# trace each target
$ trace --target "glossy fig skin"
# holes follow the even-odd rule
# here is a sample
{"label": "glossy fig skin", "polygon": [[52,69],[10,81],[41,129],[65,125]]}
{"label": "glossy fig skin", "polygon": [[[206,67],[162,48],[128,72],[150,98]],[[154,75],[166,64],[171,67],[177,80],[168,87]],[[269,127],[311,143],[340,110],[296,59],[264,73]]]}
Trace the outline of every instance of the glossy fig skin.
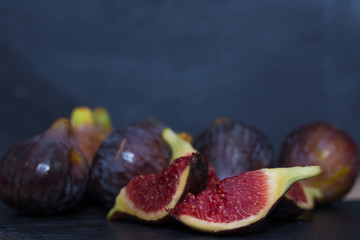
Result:
{"label": "glossy fig skin", "polygon": [[90,174],[90,193],[98,198],[107,208],[111,208],[121,188],[125,186],[130,180],[136,176],[151,173],[159,173],[164,167],[168,166],[171,152],[164,140],[161,137],[161,132],[158,127],[151,124],[141,123],[134,123],[123,128],[112,132],[104,141],[96,153]]}
{"label": "glossy fig skin", "polygon": [[280,158],[280,164],[283,166],[291,166],[320,165],[323,169],[323,173],[320,175],[302,182],[307,186],[311,187],[319,191],[321,196],[316,197],[316,205],[324,205],[332,203],[339,200],[350,190],[356,179],[359,167],[359,155],[356,144],[349,135],[339,128],[329,123],[323,122],[317,122],[303,125],[294,130],[286,137],[281,149]]}
{"label": "glossy fig skin", "polygon": [[86,160],[79,148],[76,142],[70,122],[66,119],[59,119],[45,132],[30,139],[24,141],[10,148],[0,161],[0,197],[6,204],[24,214],[29,215],[51,215],[65,211],[73,207],[81,201],[86,190],[89,168]]}
{"label": "glossy fig skin", "polygon": [[227,119],[220,120],[215,120],[214,124],[201,133],[195,140],[194,147],[209,160],[210,165],[214,167],[219,178],[220,179],[237,175],[244,172],[258,169],[275,167],[276,163],[275,154],[272,145],[267,137],[261,131],[254,127],[240,121]]}

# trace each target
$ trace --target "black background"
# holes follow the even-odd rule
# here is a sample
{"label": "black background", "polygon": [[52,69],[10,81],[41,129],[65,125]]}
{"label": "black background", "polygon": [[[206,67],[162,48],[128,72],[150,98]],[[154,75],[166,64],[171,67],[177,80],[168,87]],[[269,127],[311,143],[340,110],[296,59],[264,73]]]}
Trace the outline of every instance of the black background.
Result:
{"label": "black background", "polygon": [[257,127],[267,134],[277,149],[286,134],[292,129],[305,122],[325,120],[332,122],[346,130],[359,144],[360,140],[360,2],[355,0],[304,1],[172,1],[168,0],[136,1],[91,1],[24,1],[5,0],[0,3],[0,155],[14,143],[42,132],[57,118],[69,116],[72,108],[79,105],[104,106],[110,111],[115,126],[119,127],[134,121],[141,121],[149,116],[157,117],[178,131],[188,131],[195,135],[209,125],[216,116],[225,116],[244,121]]}

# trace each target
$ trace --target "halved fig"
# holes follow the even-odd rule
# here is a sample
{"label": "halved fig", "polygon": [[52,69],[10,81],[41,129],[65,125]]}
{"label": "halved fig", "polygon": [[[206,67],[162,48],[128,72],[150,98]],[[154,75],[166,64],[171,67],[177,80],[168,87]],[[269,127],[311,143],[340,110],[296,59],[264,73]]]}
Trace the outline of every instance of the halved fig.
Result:
{"label": "halved fig", "polygon": [[[177,134],[169,128],[165,128],[162,133],[162,137],[169,146],[171,150],[172,154],[170,162],[171,162],[175,159],[181,156],[187,156],[198,151],[193,148],[193,147],[189,141],[181,134]],[[214,168],[209,164],[208,169],[208,178],[206,186],[206,188],[210,188],[214,186],[215,184],[219,182],[219,179],[216,173]]]}
{"label": "halved fig", "polygon": [[266,217],[278,201],[285,193],[294,182],[317,175],[321,173],[321,168],[317,166],[310,166],[308,167],[276,168],[270,169],[263,169],[246,172],[233,177],[227,178],[221,181],[217,184],[212,189],[208,189],[196,195],[190,194],[171,211],[171,214],[183,223],[197,230],[209,232],[223,232],[239,230],[258,222]]}
{"label": "halved fig", "polygon": [[277,205],[271,213],[271,217],[282,219],[295,219],[314,209],[315,204],[314,203],[314,197],[310,189],[301,182],[295,182],[289,189],[286,193],[281,199]]}
{"label": "halved fig", "polygon": [[168,209],[174,208],[177,203],[189,193],[197,193],[205,189],[207,177],[207,168],[208,164],[207,160],[197,153],[176,159],[171,165],[163,169],[160,174],[156,174],[140,175],[131,180],[120,192],[116,199],[115,204],[108,214],[107,219],[115,219],[125,215],[133,216],[145,221],[157,222],[165,218],[168,214]]}

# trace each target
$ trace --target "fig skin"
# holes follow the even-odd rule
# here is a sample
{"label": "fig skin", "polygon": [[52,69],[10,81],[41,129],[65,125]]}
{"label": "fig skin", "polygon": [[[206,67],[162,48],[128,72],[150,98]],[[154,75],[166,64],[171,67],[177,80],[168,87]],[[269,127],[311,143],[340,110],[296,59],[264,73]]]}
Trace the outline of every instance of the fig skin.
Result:
{"label": "fig skin", "polygon": [[53,215],[67,210],[73,207],[82,200],[86,190],[89,170],[86,159],[76,143],[72,127],[69,120],[65,119],[59,119],[45,132],[22,142],[10,148],[1,160],[0,165],[0,197],[7,205],[26,215]]}
{"label": "fig skin", "polygon": [[254,127],[240,121],[220,118],[214,121],[213,125],[208,128],[199,135],[195,140],[194,147],[209,160],[210,165],[214,167],[219,178],[223,179],[227,177],[231,177],[247,171],[256,170],[262,168],[271,168],[276,166],[276,162],[275,153],[272,145],[267,137],[261,131]]}
{"label": "fig skin", "polygon": [[282,146],[280,156],[280,164],[283,166],[295,166],[320,165],[323,169],[323,173],[316,177],[303,181],[305,185],[315,190],[319,193],[315,200],[317,205],[325,205],[330,204],[339,200],[349,191],[355,182],[359,166],[359,156],[356,144],[349,135],[339,128],[329,123],[320,122],[318,123],[312,123],[303,125],[292,131],[286,138]]}
{"label": "fig skin", "polygon": [[91,195],[95,196],[103,203],[105,207],[110,208],[113,206],[116,197],[121,189],[133,178],[137,176],[152,173],[159,173],[164,167],[168,166],[171,152],[164,140],[161,137],[161,132],[158,125],[143,123],[134,123],[123,128],[112,132],[104,141],[96,153],[90,173],[90,190]]}

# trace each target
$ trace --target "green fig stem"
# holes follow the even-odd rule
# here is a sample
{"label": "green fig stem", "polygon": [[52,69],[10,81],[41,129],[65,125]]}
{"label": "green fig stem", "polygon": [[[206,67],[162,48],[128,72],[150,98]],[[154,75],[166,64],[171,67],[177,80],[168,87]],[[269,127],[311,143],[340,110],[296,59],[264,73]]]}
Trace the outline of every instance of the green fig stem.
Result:
{"label": "green fig stem", "polygon": [[190,143],[183,139],[177,134],[169,128],[165,128],[162,133],[162,137],[166,143],[170,146],[172,153],[170,164],[176,159],[183,156],[189,155],[195,152],[197,152]]}
{"label": "green fig stem", "polygon": [[113,127],[110,115],[106,108],[102,107],[97,107],[93,109],[92,112],[94,118],[95,124],[106,132],[109,133],[112,131]]}
{"label": "green fig stem", "polygon": [[72,111],[70,119],[71,123],[74,128],[80,128],[84,126],[94,126],[95,124],[93,115],[91,109],[85,106],[79,106],[81,107],[77,107]]}

